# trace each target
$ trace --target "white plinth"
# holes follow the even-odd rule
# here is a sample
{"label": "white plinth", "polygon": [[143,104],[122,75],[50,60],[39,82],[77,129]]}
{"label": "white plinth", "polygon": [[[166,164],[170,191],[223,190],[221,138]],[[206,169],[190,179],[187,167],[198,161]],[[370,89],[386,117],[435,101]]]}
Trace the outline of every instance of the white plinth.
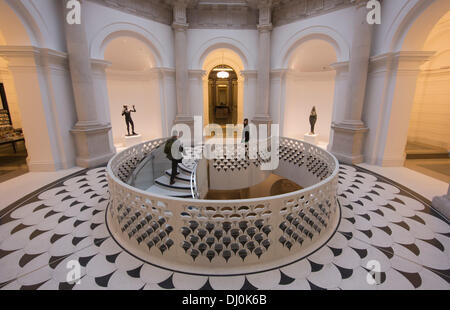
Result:
{"label": "white plinth", "polygon": [[125,148],[127,148],[138,144],[142,142],[142,137],[141,135],[137,135],[135,136],[125,136],[124,145]]}
{"label": "white plinth", "polygon": [[314,145],[318,145],[319,143],[319,135],[317,134],[311,135],[313,134],[308,133],[304,135],[304,141],[310,143]]}

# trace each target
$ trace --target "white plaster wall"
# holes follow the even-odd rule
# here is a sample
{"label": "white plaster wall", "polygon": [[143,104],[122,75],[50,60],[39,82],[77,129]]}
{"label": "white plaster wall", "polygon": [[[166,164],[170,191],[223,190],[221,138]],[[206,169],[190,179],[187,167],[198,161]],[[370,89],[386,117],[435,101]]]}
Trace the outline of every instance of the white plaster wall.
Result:
{"label": "white plaster wall", "polygon": [[0,31],[2,39],[2,44],[7,45],[22,45],[24,46],[33,44],[37,44],[36,40],[32,37],[29,36],[29,31],[26,26],[24,26],[20,17],[12,8],[6,0],[0,0],[0,10],[1,14],[0,23]]}
{"label": "white plaster wall", "polygon": [[429,62],[422,66],[422,71],[418,78],[411,118],[408,136],[408,141],[420,142],[450,150],[450,128],[448,121],[450,117],[450,10],[438,23],[433,29],[424,45],[424,50],[436,51],[436,53]]}
{"label": "white plaster wall", "polygon": [[402,25],[402,22],[407,14],[420,2],[433,2],[428,0],[396,0],[392,1],[384,1],[381,7],[382,9],[382,20],[380,25],[376,25],[372,40],[372,56],[379,55],[390,51],[393,49],[392,42],[397,32]]}
{"label": "white plaster wall", "polygon": [[187,33],[188,45],[187,50],[188,68],[195,70],[202,70],[203,62],[210,52],[218,48],[227,48],[231,49],[241,57],[245,70],[256,70],[257,63],[259,35],[257,30],[242,30],[220,29],[189,29]]}
{"label": "white plaster wall", "polygon": [[334,80],[335,76],[334,72],[325,72],[321,73],[306,73],[294,75],[290,73],[286,80],[286,93],[283,130],[284,136],[303,139],[304,135],[310,132],[310,128],[309,117],[313,106],[316,106],[318,117],[315,130],[319,137],[320,141],[329,142],[330,137],[333,108],[335,84]]}
{"label": "white plaster wall", "polygon": [[58,156],[61,163],[57,169],[67,169],[75,166],[76,150],[73,136],[70,131],[74,126],[77,121],[75,106],[73,96],[72,84],[68,67],[65,66],[61,67],[53,67],[46,71],[49,94],[49,99],[50,111],[47,111],[50,121],[53,125],[53,133],[50,134],[50,138],[53,143],[57,141],[56,145],[58,149]]}
{"label": "white plaster wall", "polygon": [[98,59],[103,59],[104,55],[103,53],[108,41],[107,37],[112,38],[111,35],[118,34],[133,34],[145,40],[151,45],[151,49],[154,53],[156,58],[156,66],[161,67],[174,68],[173,30],[170,26],[158,23],[141,17],[116,10],[87,1],[85,5],[86,19],[86,32],[88,41],[90,45],[91,58]]}
{"label": "white plaster wall", "polygon": [[[65,17],[62,12],[64,12],[62,1],[58,0],[20,0],[24,8],[28,11],[34,22],[39,28],[41,47],[47,48],[63,52],[66,52],[66,48],[64,28],[63,22],[65,22]],[[11,2],[16,0],[7,0]]]}
{"label": "white plaster wall", "polygon": [[[58,0],[0,0],[0,10],[4,12],[10,12],[3,15],[0,19],[0,29],[5,29],[2,25],[8,25],[8,31],[4,35],[8,45],[32,45],[38,47],[43,47],[59,51],[66,52],[64,29],[63,24],[64,19],[62,18],[63,10],[62,1]],[[14,26],[17,19],[24,26],[23,28]]]}
{"label": "white plaster wall", "polygon": [[271,63],[272,69],[276,69],[287,68],[286,64],[289,60],[289,53],[302,42],[302,40],[307,39],[314,35],[317,39],[321,37],[331,43],[338,48],[337,55],[339,61],[348,61],[349,57],[349,52],[352,40],[353,32],[352,7],[340,10],[334,11],[324,15],[317,16],[278,27],[274,28],[272,34],[272,58]]}
{"label": "white plaster wall", "polygon": [[408,140],[414,142],[419,142],[450,150],[450,126],[449,122],[450,118],[450,69],[443,72],[424,72],[419,77],[409,128]]}
{"label": "white plaster wall", "polygon": [[124,138],[127,133],[125,119],[121,116],[123,105],[128,105],[130,109],[135,104],[138,113],[132,113],[132,117],[135,125],[136,132],[142,135],[144,140],[154,139],[163,136],[160,100],[160,86],[157,77],[147,76],[140,74],[107,72],[107,77],[108,93],[110,100],[110,113],[114,143],[119,144],[124,142]]}

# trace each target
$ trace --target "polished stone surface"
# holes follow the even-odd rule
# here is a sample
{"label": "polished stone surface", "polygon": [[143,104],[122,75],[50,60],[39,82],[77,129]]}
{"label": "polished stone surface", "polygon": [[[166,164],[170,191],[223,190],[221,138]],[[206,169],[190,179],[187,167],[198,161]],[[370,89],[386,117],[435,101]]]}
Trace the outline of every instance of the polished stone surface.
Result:
{"label": "polished stone surface", "polygon": [[[105,213],[108,203],[107,182],[104,168],[86,170],[63,179],[49,188],[32,194],[21,201],[0,212],[0,289],[222,289],[429,289],[450,289],[450,224],[431,208],[428,201],[406,188],[363,169],[342,165],[340,172],[338,193],[343,215],[338,231],[327,245],[303,260],[262,273],[252,273],[229,277],[210,277],[193,275],[157,268],[131,256],[112,239],[105,224]],[[76,285],[67,283],[68,264],[72,260],[81,265],[80,283]],[[375,265],[377,272],[368,273]]]}

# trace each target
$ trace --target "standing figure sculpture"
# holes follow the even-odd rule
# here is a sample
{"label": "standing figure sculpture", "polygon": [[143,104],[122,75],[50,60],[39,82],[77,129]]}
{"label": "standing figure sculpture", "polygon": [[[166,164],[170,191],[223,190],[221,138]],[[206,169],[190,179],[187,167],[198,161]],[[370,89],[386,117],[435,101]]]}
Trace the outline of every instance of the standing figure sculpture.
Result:
{"label": "standing figure sculpture", "polygon": [[[133,110],[128,110],[128,106],[124,104],[123,109],[122,116],[125,116],[125,120],[127,128],[127,132],[128,132],[127,136],[134,136],[139,135],[135,132],[134,123],[131,116],[132,111],[133,112],[135,113],[137,112],[135,107],[133,104]],[[130,134],[130,124],[132,129],[132,134]]]}
{"label": "standing figure sculpture", "polygon": [[311,127],[311,131],[310,133],[311,135],[315,135],[315,126],[318,118],[316,110],[316,107],[313,107],[311,114],[309,119]]}

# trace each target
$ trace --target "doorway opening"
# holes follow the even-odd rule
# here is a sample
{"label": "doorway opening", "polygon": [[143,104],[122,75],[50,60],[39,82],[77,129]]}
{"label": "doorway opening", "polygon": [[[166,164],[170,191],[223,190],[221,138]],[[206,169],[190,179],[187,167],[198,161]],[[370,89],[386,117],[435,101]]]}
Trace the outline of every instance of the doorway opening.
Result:
{"label": "doorway opening", "polygon": [[227,65],[219,65],[211,70],[208,80],[209,106],[209,124],[217,124],[224,127],[228,124],[236,125],[238,122],[238,77],[234,69]]}
{"label": "doorway opening", "polygon": [[28,168],[26,160],[28,155],[26,150],[24,137],[21,128],[14,128],[13,123],[10,107],[9,107],[4,83],[0,82],[0,183],[24,174],[28,172]]}
{"label": "doorway opening", "polygon": [[449,156],[450,146],[450,134],[448,123],[450,116],[450,90],[448,86],[450,82],[450,10],[438,22],[431,31],[424,45],[423,50],[436,52],[432,58],[421,67],[421,71],[417,80],[416,91],[410,120],[406,150],[406,159],[405,166],[408,168],[443,181],[450,183],[450,160]]}

